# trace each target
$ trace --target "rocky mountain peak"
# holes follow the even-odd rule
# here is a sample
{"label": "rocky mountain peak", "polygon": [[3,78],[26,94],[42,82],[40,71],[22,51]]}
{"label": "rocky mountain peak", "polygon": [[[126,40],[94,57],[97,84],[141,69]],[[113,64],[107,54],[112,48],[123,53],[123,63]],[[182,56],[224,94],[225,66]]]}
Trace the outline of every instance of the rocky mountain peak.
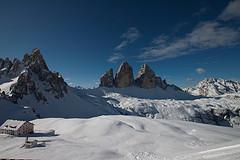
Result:
{"label": "rocky mountain peak", "polygon": [[12,65],[10,69],[9,70],[9,74],[16,75],[14,74],[18,74],[16,73],[19,72],[21,68],[22,62],[19,60],[15,58],[12,63]]}
{"label": "rocky mountain peak", "polygon": [[10,69],[13,63],[12,62],[9,58],[5,58],[5,60],[3,60],[3,63],[2,68],[4,68],[8,70]]}
{"label": "rocky mountain peak", "polygon": [[185,90],[194,95],[210,96],[217,96],[222,95],[228,93],[236,93],[240,92],[240,82],[230,80],[226,80],[219,78],[207,78],[199,82],[196,86],[189,88],[188,88]]}
{"label": "rocky mountain peak", "polygon": [[25,66],[30,66],[28,67],[32,68],[33,71],[38,72],[43,69],[48,70],[49,70],[47,65],[43,57],[40,52],[40,49],[36,48],[35,50],[34,48],[31,54],[28,54],[28,53],[24,55],[23,62]]}
{"label": "rocky mountain peak", "polygon": [[134,81],[133,71],[132,67],[129,65],[127,61],[126,61],[122,63],[118,69],[117,73],[116,73],[114,78],[113,76],[113,69],[108,70],[100,79],[100,83],[99,87],[110,87],[123,88],[127,87],[134,86],[147,89],[154,88],[160,88],[166,90],[168,87],[175,90],[176,91],[182,91],[182,89],[174,85],[171,85],[167,84],[166,80],[162,80],[161,77],[156,75],[149,65],[145,64],[143,64],[140,68],[137,76],[135,80]]}
{"label": "rocky mountain peak", "polygon": [[153,70],[146,64],[143,64],[141,67],[135,80],[137,86],[141,87],[142,88],[155,88],[157,83],[156,84],[156,80],[160,80],[158,79],[157,79],[155,74]]}
{"label": "rocky mountain peak", "polygon": [[41,101],[46,102],[47,100],[44,95],[50,93],[56,98],[62,98],[67,91],[67,85],[62,76],[58,72],[54,72],[50,71],[43,57],[38,48],[32,50],[32,54],[25,54],[22,61],[15,59],[12,61],[7,58],[5,59],[0,59],[0,79],[3,74],[6,82],[7,82],[13,79],[17,79],[16,83],[12,84],[10,87],[10,93],[8,98],[15,102],[18,102],[18,100],[23,98],[26,95],[32,95],[38,100],[36,101]]}
{"label": "rocky mountain peak", "polygon": [[114,85],[114,84],[113,69],[112,68],[108,70],[100,79],[100,85],[98,86],[103,87],[113,87]]}
{"label": "rocky mountain peak", "polygon": [[133,72],[132,68],[128,63],[127,61],[126,61],[122,63],[119,68],[118,71],[115,76],[115,86],[118,88],[122,88],[132,86],[134,83]]}
{"label": "rocky mountain peak", "polygon": [[143,64],[140,69],[138,73],[138,76],[136,77],[139,77],[143,75],[147,75],[145,74],[150,75],[154,75],[155,77],[155,74],[153,70],[151,69],[149,65],[145,64]]}

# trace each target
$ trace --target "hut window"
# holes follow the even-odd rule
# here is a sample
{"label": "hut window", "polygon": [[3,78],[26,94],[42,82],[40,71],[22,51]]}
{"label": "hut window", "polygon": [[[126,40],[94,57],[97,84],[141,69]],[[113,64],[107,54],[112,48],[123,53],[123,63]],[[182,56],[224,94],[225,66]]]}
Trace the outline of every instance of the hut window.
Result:
{"label": "hut window", "polygon": [[16,128],[18,126],[10,126],[10,128]]}

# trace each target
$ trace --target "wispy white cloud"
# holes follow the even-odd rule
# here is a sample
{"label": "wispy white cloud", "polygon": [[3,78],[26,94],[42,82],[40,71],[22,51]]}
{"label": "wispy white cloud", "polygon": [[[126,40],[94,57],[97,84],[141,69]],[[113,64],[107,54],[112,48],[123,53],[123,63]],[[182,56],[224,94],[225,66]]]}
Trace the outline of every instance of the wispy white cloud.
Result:
{"label": "wispy white cloud", "polygon": [[196,70],[196,73],[201,74],[205,73],[207,71],[203,68],[196,68],[195,72]]}
{"label": "wispy white cloud", "polygon": [[237,18],[240,18],[240,0],[234,0],[236,1],[231,1],[225,9],[219,16],[218,18],[225,21]]}
{"label": "wispy white cloud", "polygon": [[115,63],[120,60],[124,58],[124,56],[120,53],[117,52],[115,53],[109,57],[107,61],[111,63]]}
{"label": "wispy white cloud", "polygon": [[121,53],[124,48],[125,48],[134,42],[140,37],[140,33],[137,28],[133,27],[130,28],[124,33],[120,36],[121,41],[114,49],[114,53],[109,57],[107,61],[111,63],[115,63],[120,60],[124,58],[124,55]]}
{"label": "wispy white cloud", "polygon": [[190,54],[192,51],[213,48],[230,46],[236,44],[240,42],[240,33],[239,29],[236,29],[225,26],[222,25],[217,22],[213,21],[203,23],[199,24],[196,28],[194,28],[192,32],[187,34],[185,37],[176,39],[172,41],[168,37],[164,36],[164,37],[160,36],[160,37],[157,41],[155,38],[153,45],[149,47],[145,48],[143,53],[139,55],[140,60],[141,59],[153,61],[156,60],[162,60],[162,59],[178,57],[184,55]]}
{"label": "wispy white cloud", "polygon": [[127,32],[123,33],[120,38],[122,39],[122,40],[119,45],[116,46],[115,49],[117,51],[121,50],[126,47],[130,44],[134,42],[140,37],[140,32],[136,29],[138,28],[132,27],[128,29]]}
{"label": "wispy white cloud", "polygon": [[153,40],[152,44],[149,46],[144,48],[142,53],[137,57],[143,61],[156,61],[168,58],[173,58],[193,53],[193,51],[197,51],[202,50],[214,48],[231,46],[240,43],[240,29],[228,26],[226,24],[222,23],[217,20],[208,21],[202,22],[195,26],[192,31],[186,34],[182,37],[175,38],[173,39],[165,35],[162,35],[157,38]]}

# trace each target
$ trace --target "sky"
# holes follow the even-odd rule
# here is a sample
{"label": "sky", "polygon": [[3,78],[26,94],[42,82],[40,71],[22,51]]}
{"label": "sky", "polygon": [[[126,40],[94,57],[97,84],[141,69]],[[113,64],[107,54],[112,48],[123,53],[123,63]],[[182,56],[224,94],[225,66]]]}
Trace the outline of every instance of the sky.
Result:
{"label": "sky", "polygon": [[70,0],[0,0],[0,58],[8,57],[12,59],[15,57],[21,59],[25,53],[29,53],[35,48],[39,48],[51,70],[60,72],[68,83],[72,85],[79,85],[83,87],[93,87],[98,85],[100,76],[111,67],[116,72],[120,64],[126,60],[132,65],[135,77],[141,65],[145,63],[149,64],[156,74],[166,79],[168,83],[172,83],[182,87],[192,86],[201,80],[207,77],[215,77],[240,81],[240,0],[203,0],[199,1],[193,0],[187,0],[183,1],[175,0]]}

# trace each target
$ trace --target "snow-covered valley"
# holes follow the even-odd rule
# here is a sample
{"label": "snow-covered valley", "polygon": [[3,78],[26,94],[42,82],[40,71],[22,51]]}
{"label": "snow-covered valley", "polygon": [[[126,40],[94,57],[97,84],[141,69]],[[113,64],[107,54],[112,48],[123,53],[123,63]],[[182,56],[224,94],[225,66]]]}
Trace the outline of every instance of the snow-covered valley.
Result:
{"label": "snow-covered valley", "polygon": [[[88,90],[85,92],[96,97],[102,97],[110,104],[116,108],[120,108],[122,110],[121,114],[129,114],[152,118],[155,119],[161,119],[180,120],[197,122],[210,124],[227,126],[238,125],[240,121],[239,117],[240,103],[240,98],[239,94],[227,94],[222,96],[216,97],[211,97],[191,96],[185,93],[175,95],[169,91],[161,94],[162,91],[158,89],[151,89],[147,90],[136,88],[115,89],[103,88],[96,88],[98,89]],[[143,98],[144,94],[146,98]]]}
{"label": "snow-covered valley", "polygon": [[[141,160],[198,160],[209,159],[234,160],[240,158],[240,139],[240,128],[233,128],[216,126],[189,122],[180,121],[152,119],[133,116],[102,116],[86,119],[69,119],[55,118],[39,119],[32,121],[35,125],[35,129],[39,134],[29,138],[41,140],[46,142],[46,146],[29,149],[20,148],[25,141],[25,137],[13,137],[4,135],[0,135],[0,152],[1,158],[44,159],[86,159],[93,160],[106,159]],[[56,130],[56,136],[48,136],[41,134],[50,129]]]}

